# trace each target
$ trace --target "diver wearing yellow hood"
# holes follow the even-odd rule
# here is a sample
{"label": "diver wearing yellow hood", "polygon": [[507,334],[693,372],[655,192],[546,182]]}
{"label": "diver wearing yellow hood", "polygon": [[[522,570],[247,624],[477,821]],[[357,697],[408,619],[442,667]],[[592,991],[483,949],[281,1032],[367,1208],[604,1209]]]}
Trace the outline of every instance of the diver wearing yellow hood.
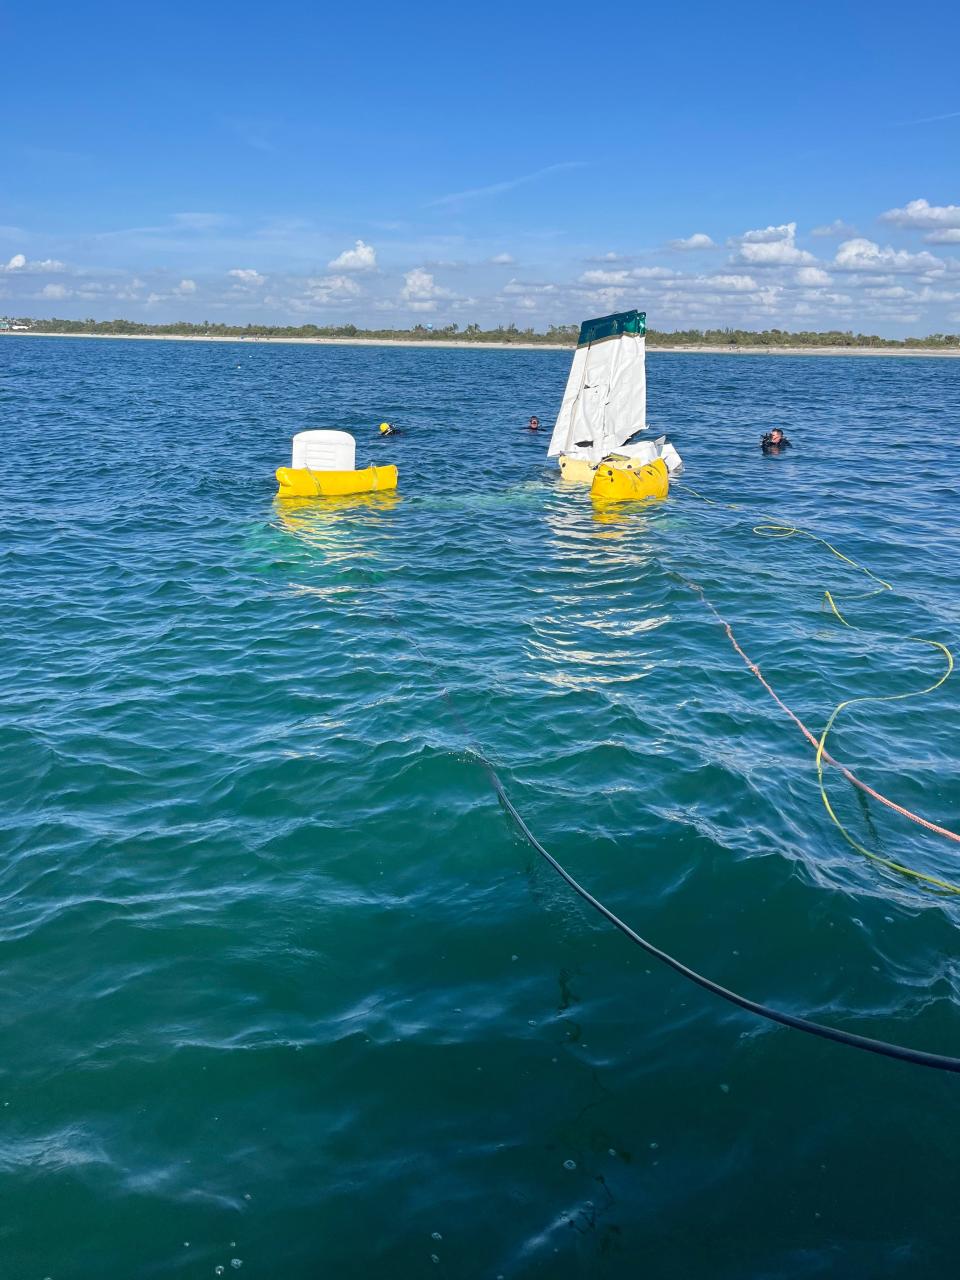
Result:
{"label": "diver wearing yellow hood", "polygon": [[382,437],[402,434],[399,430],[391,424],[387,422],[382,422],[379,427],[379,432]]}

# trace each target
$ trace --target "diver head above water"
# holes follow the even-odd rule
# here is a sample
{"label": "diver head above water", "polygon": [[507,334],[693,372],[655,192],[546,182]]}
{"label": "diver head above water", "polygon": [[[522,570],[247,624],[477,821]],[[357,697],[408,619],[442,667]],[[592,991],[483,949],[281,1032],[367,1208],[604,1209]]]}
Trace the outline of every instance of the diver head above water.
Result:
{"label": "diver head above water", "polygon": [[761,443],[761,448],[765,454],[778,454],[784,449],[792,447],[791,443],[786,437],[781,428],[774,428],[762,436]]}
{"label": "diver head above water", "polygon": [[540,419],[534,415],[530,417],[528,424],[528,429],[532,431],[537,431],[540,427]]}
{"label": "diver head above water", "polygon": [[379,432],[381,436],[390,436],[400,434],[399,430],[391,424],[387,422],[382,422],[379,427]]}

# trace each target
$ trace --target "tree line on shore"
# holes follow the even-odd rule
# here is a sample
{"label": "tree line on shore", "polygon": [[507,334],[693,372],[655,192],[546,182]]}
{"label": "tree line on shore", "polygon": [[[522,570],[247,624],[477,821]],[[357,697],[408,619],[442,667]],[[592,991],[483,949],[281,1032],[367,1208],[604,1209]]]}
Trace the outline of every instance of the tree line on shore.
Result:
{"label": "tree line on shore", "polygon": [[[434,328],[418,325],[411,329],[361,329],[354,325],[324,326],[313,325],[287,326],[248,324],[244,326],[183,321],[166,324],[152,324],[119,319],[109,321],[17,318],[2,318],[4,327],[37,333],[118,336],[218,337],[230,338],[327,338],[406,341],[458,341],[575,346],[579,330],[579,325],[552,325],[544,332],[518,328],[513,324],[486,330],[473,323],[461,329],[455,324]],[[931,348],[960,347],[960,335],[939,333],[923,337],[894,339],[848,331],[789,331],[776,328],[762,331],[721,328],[704,330],[692,329],[669,332],[647,329],[648,346],[777,347],[826,347]]]}

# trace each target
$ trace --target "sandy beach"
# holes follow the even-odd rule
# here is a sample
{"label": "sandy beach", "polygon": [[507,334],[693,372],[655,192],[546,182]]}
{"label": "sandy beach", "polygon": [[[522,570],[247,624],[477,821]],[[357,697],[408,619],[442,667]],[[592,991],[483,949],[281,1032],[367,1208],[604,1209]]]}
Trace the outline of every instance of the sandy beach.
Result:
{"label": "sandy beach", "polygon": [[[521,350],[572,351],[573,347],[566,344],[507,342],[476,342],[464,339],[441,340],[435,339],[414,340],[322,337],[282,337],[150,334],[132,334],[120,335],[77,333],[47,333],[1,330],[0,337],[65,338],[123,341],[209,342],[255,344],[378,346],[421,348],[446,348],[488,350]],[[719,346],[701,344],[677,346],[648,345],[648,353],[693,354],[731,356],[794,356],[865,357],[960,358],[960,348],[920,348]]]}
{"label": "sandy beach", "polygon": [[647,354],[660,352],[734,356],[819,356],[842,357],[846,356],[865,357],[875,356],[953,358],[960,357],[960,348],[883,348],[861,347],[804,347],[800,346],[784,347],[747,346],[731,347],[704,345],[686,345],[682,346],[648,346]]}
{"label": "sandy beach", "polygon": [[443,348],[548,350],[573,350],[571,346],[562,344],[474,342],[467,340],[415,340],[321,337],[277,337],[204,335],[49,333],[3,331],[0,336],[21,337],[62,337],[100,340],[240,343],[244,344],[381,346]]}

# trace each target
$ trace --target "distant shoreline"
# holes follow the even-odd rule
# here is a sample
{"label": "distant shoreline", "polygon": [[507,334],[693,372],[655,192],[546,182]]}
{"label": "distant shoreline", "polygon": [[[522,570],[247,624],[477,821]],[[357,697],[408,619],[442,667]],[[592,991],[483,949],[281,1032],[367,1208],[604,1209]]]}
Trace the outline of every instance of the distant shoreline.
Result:
{"label": "distant shoreline", "polygon": [[[573,347],[567,344],[509,342],[477,342],[464,339],[432,339],[414,340],[349,337],[282,337],[206,335],[61,333],[1,330],[0,338],[60,338],[122,341],[210,342],[243,344],[318,345],[468,349],[573,351]],[[684,345],[648,345],[648,353],[691,354],[737,356],[827,356],[937,358],[960,358],[960,348],[906,348],[780,346],[729,346],[706,344]]]}
{"label": "distant shoreline", "polygon": [[454,339],[433,339],[415,340],[350,337],[283,337],[226,335],[130,334],[61,333],[22,331],[0,331],[0,337],[69,338],[102,340],[240,343],[246,345],[276,344],[285,345],[324,345],[420,347],[441,348],[552,350],[574,350],[572,346],[565,344],[506,342],[482,342]]}

